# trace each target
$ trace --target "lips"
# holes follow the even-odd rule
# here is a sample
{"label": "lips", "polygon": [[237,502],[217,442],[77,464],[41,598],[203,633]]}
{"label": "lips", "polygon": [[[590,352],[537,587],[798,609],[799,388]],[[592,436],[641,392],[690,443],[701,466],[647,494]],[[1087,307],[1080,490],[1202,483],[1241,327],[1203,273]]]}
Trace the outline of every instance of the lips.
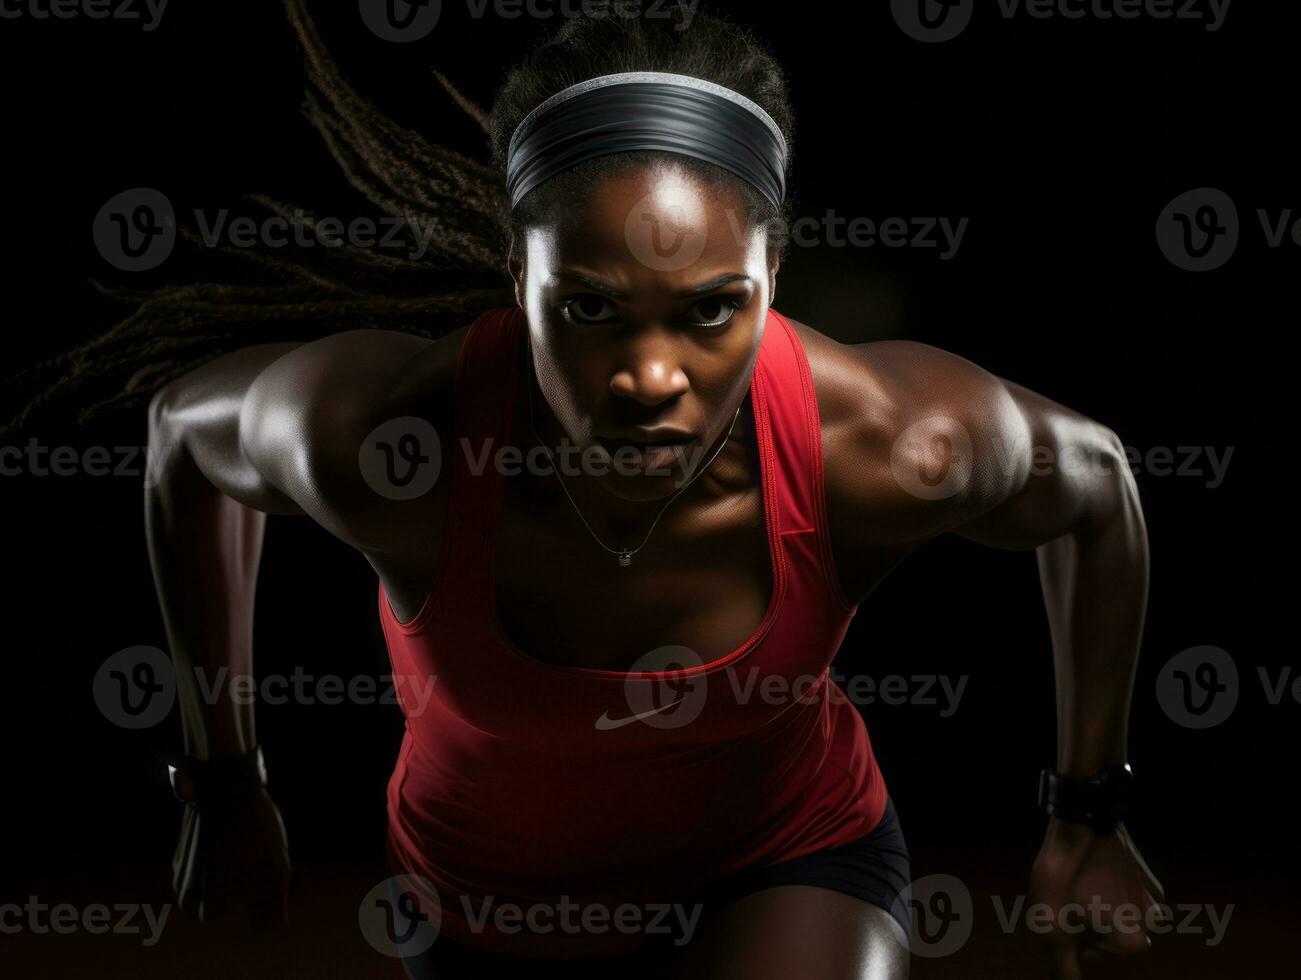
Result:
{"label": "lips", "polygon": [[695,441],[690,438],[680,438],[650,442],[616,438],[597,437],[596,440],[613,459],[625,461],[642,469],[657,469],[669,466]]}
{"label": "lips", "polygon": [[668,448],[687,445],[693,440],[689,437],[678,437],[644,441],[617,437],[597,437],[597,441],[603,446],[613,451],[623,448],[630,448],[639,452],[646,452],[662,448]]}

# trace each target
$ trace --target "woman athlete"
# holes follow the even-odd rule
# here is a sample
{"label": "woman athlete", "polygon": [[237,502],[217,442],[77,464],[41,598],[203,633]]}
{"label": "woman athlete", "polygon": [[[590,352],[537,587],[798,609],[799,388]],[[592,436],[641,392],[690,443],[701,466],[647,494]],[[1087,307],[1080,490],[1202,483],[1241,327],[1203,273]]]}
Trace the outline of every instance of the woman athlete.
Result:
{"label": "woman athlete", "polygon": [[[282,820],[266,789],[249,706],[200,698],[192,671],[249,671],[254,588],[266,514],[305,514],[365,555],[379,576],[378,610],[397,677],[437,681],[427,703],[403,694],[406,733],[388,794],[392,905],[412,928],[392,933],[412,977],[531,975],[560,960],[565,975],[719,978],[898,978],[908,975],[908,852],[861,719],[826,672],[850,618],[890,569],[928,540],[949,531],[997,548],[1037,550],[1054,645],[1058,690],[1058,756],[1040,791],[1049,826],[1031,876],[1032,901],[1153,908],[1163,895],[1123,827],[1127,713],[1147,591],[1146,533],[1118,437],[1104,426],[947,352],[912,341],[841,344],[773,309],[786,226],[790,117],[779,67],[739,29],[699,14],[690,28],[615,16],[572,21],[509,76],[489,117],[515,298],[437,339],[384,329],[345,330],[308,342],[254,344],[229,352],[173,379],[151,399],[150,447],[167,465],[147,496],[148,541],[181,691],[187,755],[175,783],[188,805],[173,874],[180,904],[208,918],[237,900],[278,921],[289,867]],[[1051,934],[1054,975],[1079,978],[1084,953],[1143,951],[1147,932],[1096,923]],[[488,908],[493,902],[539,912],[510,928]],[[649,910],[664,906],[673,938],[653,935]],[[577,928],[556,928],[567,902]]]}

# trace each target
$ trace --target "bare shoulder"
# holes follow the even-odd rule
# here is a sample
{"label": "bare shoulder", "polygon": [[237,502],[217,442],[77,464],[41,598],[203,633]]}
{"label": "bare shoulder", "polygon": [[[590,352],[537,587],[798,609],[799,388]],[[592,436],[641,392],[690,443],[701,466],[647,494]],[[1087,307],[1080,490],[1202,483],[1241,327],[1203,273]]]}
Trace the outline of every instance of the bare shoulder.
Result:
{"label": "bare shoulder", "polygon": [[427,412],[449,402],[460,343],[468,326],[435,341],[394,330],[356,329],[333,334],[291,350],[262,371],[250,392],[250,412],[256,421],[273,411],[285,414],[304,425],[327,419],[352,422],[375,420],[399,407],[415,407],[416,400]]}
{"label": "bare shoulder", "polygon": [[1029,444],[1024,417],[1005,381],[964,357],[927,344],[902,339],[845,345],[805,324],[791,321],[803,343],[813,379],[821,419],[825,489],[831,525],[852,547],[889,546],[920,542],[959,521],[968,510],[978,510],[981,499],[997,497],[1022,477],[1023,448]]}
{"label": "bare shoulder", "polygon": [[368,486],[358,459],[365,439],[380,426],[401,418],[426,423],[441,439],[451,423],[457,362],[468,325],[435,340],[390,330],[358,329],[333,334],[291,350],[264,369],[251,385],[240,411],[240,444],[256,468],[332,533],[362,548],[383,548],[393,533],[377,528],[377,519],[394,520],[400,511],[413,512],[421,505],[401,508]]}

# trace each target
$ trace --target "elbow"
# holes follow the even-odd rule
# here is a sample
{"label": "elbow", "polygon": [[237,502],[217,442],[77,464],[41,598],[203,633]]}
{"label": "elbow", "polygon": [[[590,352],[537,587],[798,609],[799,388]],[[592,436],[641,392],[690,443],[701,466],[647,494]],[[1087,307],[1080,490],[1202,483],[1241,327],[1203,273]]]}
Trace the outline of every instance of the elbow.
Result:
{"label": "elbow", "polygon": [[1085,536],[1107,533],[1121,533],[1128,537],[1143,536],[1144,524],[1137,485],[1125,445],[1114,431],[1104,426],[1098,426],[1092,448],[1092,457],[1098,461],[1097,478],[1090,480],[1093,505],[1087,509],[1081,530]]}

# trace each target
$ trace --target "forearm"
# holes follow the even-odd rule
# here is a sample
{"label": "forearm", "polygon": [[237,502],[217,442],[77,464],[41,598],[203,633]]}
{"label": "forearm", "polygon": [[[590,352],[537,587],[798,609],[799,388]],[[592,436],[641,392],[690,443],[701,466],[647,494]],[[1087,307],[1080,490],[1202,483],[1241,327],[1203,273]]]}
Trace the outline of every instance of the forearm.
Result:
{"label": "forearm", "polygon": [[1148,581],[1148,554],[1146,530],[1134,480],[1122,457],[1108,459],[1110,500],[1104,521],[1086,522],[1066,534],[1038,547],[1037,554],[1053,644],[1057,694],[1057,770],[1067,776],[1086,776],[1106,765],[1126,761],[1129,708],[1145,612]]}
{"label": "forearm", "polygon": [[251,675],[253,603],[265,515],[226,496],[204,477],[186,450],[173,450],[161,479],[146,491],[146,525],[151,563],[176,676],[187,754],[202,757],[243,753],[256,743],[252,704],[238,704],[232,694],[232,679]]}

